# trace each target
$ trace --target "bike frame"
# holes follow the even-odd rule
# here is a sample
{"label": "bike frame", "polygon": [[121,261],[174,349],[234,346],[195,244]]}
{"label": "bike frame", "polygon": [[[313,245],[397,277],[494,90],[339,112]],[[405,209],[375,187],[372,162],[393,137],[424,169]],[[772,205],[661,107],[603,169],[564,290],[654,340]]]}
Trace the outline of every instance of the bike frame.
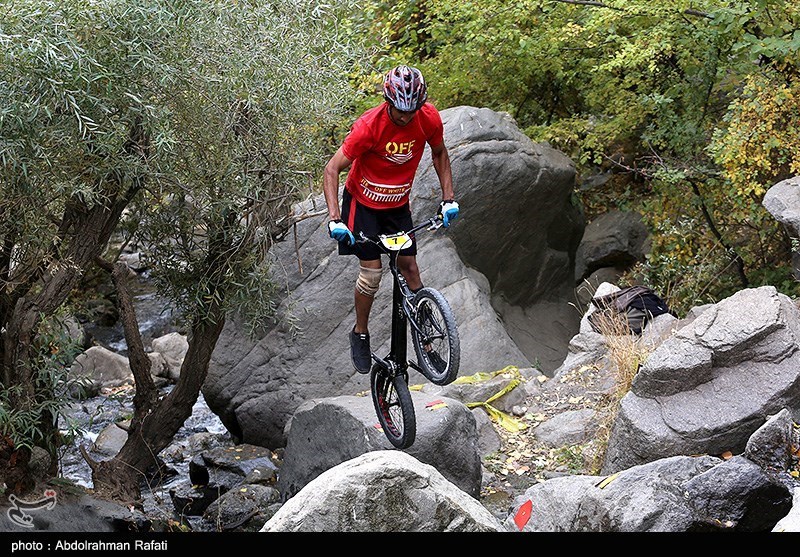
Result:
{"label": "bike frame", "polygon": [[[414,295],[408,286],[407,282],[397,266],[397,259],[399,251],[388,250],[379,242],[367,238],[361,233],[362,239],[376,243],[383,251],[389,255],[389,269],[393,276],[393,286],[392,319],[389,354],[384,360],[373,352],[371,355],[374,361],[393,376],[401,373],[407,380],[407,370],[409,366],[421,372],[417,365],[407,359],[408,320],[410,311],[410,301]],[[410,235],[424,228],[431,230],[438,228],[443,224],[435,216],[405,232]],[[417,326],[412,319],[412,325]]]}

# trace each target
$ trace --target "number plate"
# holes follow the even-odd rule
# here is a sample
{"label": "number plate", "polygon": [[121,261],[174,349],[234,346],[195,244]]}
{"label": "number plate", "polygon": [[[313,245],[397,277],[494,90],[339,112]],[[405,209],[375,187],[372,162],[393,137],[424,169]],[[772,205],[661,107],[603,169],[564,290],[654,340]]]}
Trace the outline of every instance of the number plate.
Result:
{"label": "number plate", "polygon": [[381,242],[388,250],[397,251],[411,246],[413,241],[407,233],[399,233],[397,234],[380,236]]}

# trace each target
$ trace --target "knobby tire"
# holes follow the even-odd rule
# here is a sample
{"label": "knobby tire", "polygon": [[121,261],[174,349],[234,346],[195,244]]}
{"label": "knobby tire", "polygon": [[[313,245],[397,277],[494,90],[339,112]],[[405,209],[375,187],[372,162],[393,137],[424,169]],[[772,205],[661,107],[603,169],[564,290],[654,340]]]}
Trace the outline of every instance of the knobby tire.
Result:
{"label": "knobby tire", "polygon": [[371,372],[371,389],[374,406],[381,426],[387,438],[393,446],[399,449],[409,448],[414,442],[416,433],[416,422],[414,408],[406,378],[399,376],[391,377],[376,365]]}
{"label": "knobby tire", "polygon": [[446,385],[455,380],[458,374],[460,362],[460,345],[455,317],[447,301],[439,291],[427,287],[418,291],[414,298],[415,318],[416,328],[412,322],[410,328],[413,345],[421,372],[428,380],[437,385]]}

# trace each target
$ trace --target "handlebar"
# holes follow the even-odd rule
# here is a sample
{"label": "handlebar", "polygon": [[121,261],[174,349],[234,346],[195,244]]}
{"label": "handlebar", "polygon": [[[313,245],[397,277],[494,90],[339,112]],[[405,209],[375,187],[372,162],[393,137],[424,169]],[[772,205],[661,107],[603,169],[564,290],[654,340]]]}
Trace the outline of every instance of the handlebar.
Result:
{"label": "handlebar", "polygon": [[435,230],[443,226],[443,220],[442,216],[437,214],[433,217],[431,217],[407,231],[399,231],[394,234],[386,234],[375,236],[366,236],[361,230],[355,243],[364,243],[369,242],[384,247],[380,239],[395,235],[406,234],[410,235],[424,228],[428,230]]}

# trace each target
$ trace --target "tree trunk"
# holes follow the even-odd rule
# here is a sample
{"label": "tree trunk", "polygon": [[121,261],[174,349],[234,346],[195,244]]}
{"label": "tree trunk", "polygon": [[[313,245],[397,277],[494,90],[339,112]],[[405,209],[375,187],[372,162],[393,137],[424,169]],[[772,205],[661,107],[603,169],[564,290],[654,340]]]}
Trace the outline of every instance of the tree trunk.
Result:
{"label": "tree trunk", "polygon": [[[104,249],[133,193],[129,192],[107,205],[97,205],[90,209],[82,211],[66,210],[63,219],[71,221],[70,227],[72,231],[66,251],[42,274],[39,288],[32,289],[26,284],[19,287],[25,289],[24,293],[12,292],[9,298],[17,300],[8,315],[2,340],[3,344],[2,378],[3,386],[9,390],[11,410],[21,412],[34,408],[38,400],[55,398],[55,393],[45,391],[48,387],[37,380],[34,362],[38,348],[34,342],[43,318],[52,315],[65,301],[80,279],[83,271]],[[42,433],[43,440],[39,444],[51,454],[52,473],[56,472],[57,425],[55,417],[44,411],[35,427]]]}
{"label": "tree trunk", "polygon": [[[134,398],[134,415],[131,421],[126,442],[118,454],[112,459],[100,462],[94,462],[82,447],[82,453],[91,466],[95,493],[100,496],[128,504],[138,504],[140,497],[140,484],[159,469],[158,454],[170,443],[177,432],[191,414],[207,374],[212,353],[225,322],[223,314],[218,304],[211,308],[209,317],[194,322],[189,337],[189,344],[176,386],[166,397],[159,399],[150,373],[151,363],[144,350],[131,298],[126,283],[126,267],[118,263],[112,274],[118,295],[120,313],[129,350],[131,366],[136,384],[136,394]],[[100,263],[104,268],[109,269],[110,264]]]}
{"label": "tree trunk", "polygon": [[[34,409],[40,400],[54,400],[55,393],[47,391],[50,387],[38,380],[34,362],[38,348],[34,342],[43,319],[51,316],[64,304],[72,290],[76,287],[85,270],[105,249],[121,218],[122,212],[144,186],[143,179],[134,175],[128,180],[115,172],[105,177],[112,186],[100,196],[105,202],[87,206],[81,195],[76,195],[66,201],[63,214],[54,235],[50,252],[31,262],[16,277],[10,268],[10,246],[17,237],[16,231],[4,237],[2,253],[0,257],[0,271],[10,284],[17,284],[10,292],[3,290],[0,300],[1,373],[2,387],[9,390],[11,410],[17,412]],[[57,472],[56,450],[58,445],[56,416],[42,411],[36,424],[30,424],[41,432],[43,438],[36,443],[51,454],[52,474]],[[130,126],[128,142],[123,146],[126,153],[146,160],[149,153],[149,139],[139,119]]]}

